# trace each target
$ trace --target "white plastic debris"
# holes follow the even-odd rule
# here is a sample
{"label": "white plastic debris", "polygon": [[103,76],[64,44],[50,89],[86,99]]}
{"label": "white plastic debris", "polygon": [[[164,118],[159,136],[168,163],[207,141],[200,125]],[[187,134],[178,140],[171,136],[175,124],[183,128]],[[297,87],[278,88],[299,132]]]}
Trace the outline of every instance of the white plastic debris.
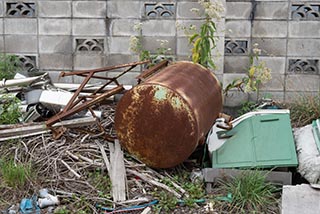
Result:
{"label": "white plastic debris", "polygon": [[296,145],[299,164],[298,171],[306,180],[313,184],[320,184],[320,154],[317,148],[312,130],[312,126],[311,124],[304,127],[295,129],[294,134]]}

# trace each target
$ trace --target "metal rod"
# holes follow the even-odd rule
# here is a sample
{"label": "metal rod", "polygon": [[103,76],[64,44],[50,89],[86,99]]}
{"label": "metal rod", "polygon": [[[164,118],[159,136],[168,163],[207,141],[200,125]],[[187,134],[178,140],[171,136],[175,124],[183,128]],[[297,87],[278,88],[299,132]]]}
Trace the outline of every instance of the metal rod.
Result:
{"label": "metal rod", "polygon": [[106,98],[118,93],[119,93],[124,89],[122,85],[120,85],[115,88],[108,91],[102,94],[91,100],[77,106],[67,111],[63,112],[60,114],[54,116],[48,120],[46,121],[46,125],[49,126],[50,126],[55,123],[66,117],[70,116],[87,108],[96,104],[100,102]]}
{"label": "metal rod", "polygon": [[65,72],[61,72],[60,75],[62,77],[76,75],[83,74],[87,74],[93,72],[95,73],[100,72],[110,71],[111,70],[118,69],[131,66],[135,66],[145,64],[150,62],[150,60],[146,60],[144,61],[136,62],[125,64],[113,66],[110,66],[102,68],[90,70],[84,71],[79,71]]}

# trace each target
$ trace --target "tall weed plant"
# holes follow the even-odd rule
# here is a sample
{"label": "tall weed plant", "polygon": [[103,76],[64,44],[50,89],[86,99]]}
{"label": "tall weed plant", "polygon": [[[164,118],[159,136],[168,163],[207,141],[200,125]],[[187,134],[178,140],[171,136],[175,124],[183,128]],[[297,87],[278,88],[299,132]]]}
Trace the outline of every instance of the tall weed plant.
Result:
{"label": "tall weed plant", "polygon": [[5,79],[12,79],[15,75],[18,70],[21,69],[21,64],[18,57],[14,55],[1,54],[0,57],[0,80]]}

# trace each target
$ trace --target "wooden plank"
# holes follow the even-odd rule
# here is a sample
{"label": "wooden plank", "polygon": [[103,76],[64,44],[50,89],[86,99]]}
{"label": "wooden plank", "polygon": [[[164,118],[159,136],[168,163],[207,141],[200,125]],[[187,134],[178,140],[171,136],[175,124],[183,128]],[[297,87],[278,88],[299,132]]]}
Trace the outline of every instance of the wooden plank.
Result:
{"label": "wooden plank", "polygon": [[[28,125],[30,126],[21,126],[17,125],[17,128],[12,128],[12,126],[8,129],[1,129],[0,132],[0,141],[2,141],[1,139],[9,137],[14,137],[19,138],[23,136],[32,134],[33,133],[37,133],[42,132],[48,129],[45,123],[37,123],[33,126],[32,123]],[[82,117],[84,118],[79,118],[75,119],[62,121],[53,125],[53,127],[61,127],[61,126],[69,128],[76,127],[91,125],[95,123],[96,123],[97,119],[92,117]],[[4,126],[1,127],[4,128]]]}
{"label": "wooden plank", "polygon": [[126,199],[126,172],[124,162],[124,158],[122,149],[118,140],[115,140],[114,144],[110,143],[109,144],[110,154],[111,174],[112,190],[113,200],[116,202],[121,201],[125,201]]}

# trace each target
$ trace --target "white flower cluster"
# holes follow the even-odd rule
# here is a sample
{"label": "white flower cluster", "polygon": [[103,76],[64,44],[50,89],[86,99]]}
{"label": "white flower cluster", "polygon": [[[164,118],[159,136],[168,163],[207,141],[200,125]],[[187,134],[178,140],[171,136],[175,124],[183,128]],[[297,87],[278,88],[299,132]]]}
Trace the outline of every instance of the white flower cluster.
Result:
{"label": "white flower cluster", "polygon": [[140,46],[141,46],[139,38],[135,36],[131,36],[129,42],[129,50],[134,53],[139,53],[140,51]]}
{"label": "white flower cluster", "polygon": [[220,0],[216,0],[212,2],[209,0],[198,0],[198,2],[204,9],[205,15],[210,18],[214,18],[219,19],[221,18],[221,13],[223,13],[225,9],[221,1]]}

